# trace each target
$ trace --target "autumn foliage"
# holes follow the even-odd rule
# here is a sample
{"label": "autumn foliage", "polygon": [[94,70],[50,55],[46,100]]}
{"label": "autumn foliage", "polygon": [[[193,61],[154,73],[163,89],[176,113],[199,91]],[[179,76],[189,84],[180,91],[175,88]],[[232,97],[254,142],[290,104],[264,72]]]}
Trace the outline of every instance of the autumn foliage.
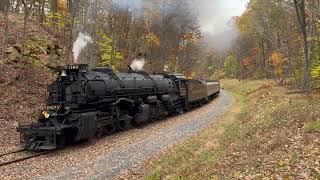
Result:
{"label": "autumn foliage", "polygon": [[283,79],[285,74],[284,73],[285,61],[284,57],[281,53],[275,52],[274,51],[271,55],[270,60],[272,65],[273,65],[275,76],[279,79]]}
{"label": "autumn foliage", "polygon": [[[320,8],[320,4],[315,1],[296,0],[294,1],[272,0],[267,1],[263,0],[251,0],[248,4],[247,10],[240,16],[233,18],[235,25],[240,30],[240,34],[229,53],[237,58],[239,62],[236,69],[238,78],[263,78],[276,79],[282,83],[287,79],[294,80],[294,85],[309,90],[310,80],[317,82],[320,77],[319,71],[320,63],[320,16],[318,12]],[[228,55],[224,57],[224,61],[228,61]],[[313,86],[317,83],[311,83]]]}

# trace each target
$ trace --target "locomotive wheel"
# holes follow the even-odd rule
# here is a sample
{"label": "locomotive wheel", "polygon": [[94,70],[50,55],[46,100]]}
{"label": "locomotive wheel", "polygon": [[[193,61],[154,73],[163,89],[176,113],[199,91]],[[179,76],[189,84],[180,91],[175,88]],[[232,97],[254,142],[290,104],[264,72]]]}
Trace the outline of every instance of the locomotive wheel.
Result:
{"label": "locomotive wheel", "polygon": [[119,121],[117,124],[117,127],[119,131],[123,131],[131,128],[132,124],[131,126],[131,120],[121,120],[123,121]]}
{"label": "locomotive wheel", "polygon": [[66,145],[66,137],[63,135],[58,135],[56,138],[56,144],[58,149],[61,149],[65,147]]}
{"label": "locomotive wheel", "polygon": [[103,137],[104,133],[102,130],[99,130],[98,132],[97,130],[96,137],[99,138]]}
{"label": "locomotive wheel", "polygon": [[118,120],[117,125],[117,130],[122,131],[129,129],[132,127],[132,117],[127,114],[123,114]]}
{"label": "locomotive wheel", "polygon": [[151,122],[155,122],[160,120],[161,119],[160,116],[157,116],[153,118],[152,117]]}
{"label": "locomotive wheel", "polygon": [[203,103],[202,104],[202,100],[201,100],[197,103],[197,107],[201,107]]}
{"label": "locomotive wheel", "polygon": [[184,114],[184,112],[183,108],[176,108],[176,112],[175,110],[176,114],[180,115]]}
{"label": "locomotive wheel", "polygon": [[143,125],[143,123],[139,122],[133,121],[133,125],[138,127]]}
{"label": "locomotive wheel", "polygon": [[184,108],[183,107],[184,111],[188,111],[191,110],[191,105],[189,103],[185,103],[185,107]]}
{"label": "locomotive wheel", "polygon": [[105,126],[104,130],[104,134],[109,135],[115,133],[116,131],[117,130],[115,125],[114,124],[110,124],[110,125]]}

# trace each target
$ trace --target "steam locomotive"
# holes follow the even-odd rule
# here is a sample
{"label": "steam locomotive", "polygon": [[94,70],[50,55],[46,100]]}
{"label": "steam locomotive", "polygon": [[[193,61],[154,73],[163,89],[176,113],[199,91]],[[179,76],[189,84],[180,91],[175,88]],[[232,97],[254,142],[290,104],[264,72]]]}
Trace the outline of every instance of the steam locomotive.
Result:
{"label": "steam locomotive", "polygon": [[129,68],[126,72],[115,72],[111,69],[102,67],[89,70],[87,65],[81,64],[79,65],[69,65],[59,71],[59,75],[55,82],[48,87],[48,97],[47,104],[50,108],[41,114],[37,122],[30,125],[21,125],[17,129],[20,134],[20,140],[23,147],[29,150],[51,150],[64,147],[68,144],[90,139],[96,136],[101,136],[112,133],[125,130],[133,126],[139,125],[162,118],[171,114],[178,114],[188,110],[193,107],[202,105],[212,99],[220,93],[220,85],[219,81],[210,81],[201,79],[195,80],[187,79],[184,75],[180,74],[155,73],[151,74],[141,71],[135,71]]}

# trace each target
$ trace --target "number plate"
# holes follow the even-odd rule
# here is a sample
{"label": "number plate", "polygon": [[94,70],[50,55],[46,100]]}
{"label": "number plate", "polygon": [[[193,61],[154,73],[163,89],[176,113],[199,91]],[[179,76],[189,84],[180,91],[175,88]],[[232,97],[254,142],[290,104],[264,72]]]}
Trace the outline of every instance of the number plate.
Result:
{"label": "number plate", "polygon": [[68,68],[70,70],[78,70],[79,68],[79,66],[77,65],[69,65]]}

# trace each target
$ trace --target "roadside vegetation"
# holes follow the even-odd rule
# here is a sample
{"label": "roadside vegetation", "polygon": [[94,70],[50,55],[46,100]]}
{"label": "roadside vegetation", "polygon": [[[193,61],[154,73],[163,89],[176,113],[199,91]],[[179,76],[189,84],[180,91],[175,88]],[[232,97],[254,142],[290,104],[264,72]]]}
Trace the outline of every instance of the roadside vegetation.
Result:
{"label": "roadside vegetation", "polygon": [[147,170],[144,175],[146,179],[205,179],[210,178],[214,179],[223,178],[260,178],[264,177],[279,178],[287,178],[320,179],[320,155],[319,151],[320,145],[319,133],[320,121],[320,112],[319,93],[312,93],[308,95],[302,94],[288,94],[289,91],[284,87],[279,87],[268,81],[250,81],[224,80],[222,84],[223,88],[227,89],[236,98],[237,102],[228,113],[219,119],[219,121],[200,134],[194,137],[186,143],[175,148],[172,151],[162,154],[158,160],[152,161],[147,163]]}

